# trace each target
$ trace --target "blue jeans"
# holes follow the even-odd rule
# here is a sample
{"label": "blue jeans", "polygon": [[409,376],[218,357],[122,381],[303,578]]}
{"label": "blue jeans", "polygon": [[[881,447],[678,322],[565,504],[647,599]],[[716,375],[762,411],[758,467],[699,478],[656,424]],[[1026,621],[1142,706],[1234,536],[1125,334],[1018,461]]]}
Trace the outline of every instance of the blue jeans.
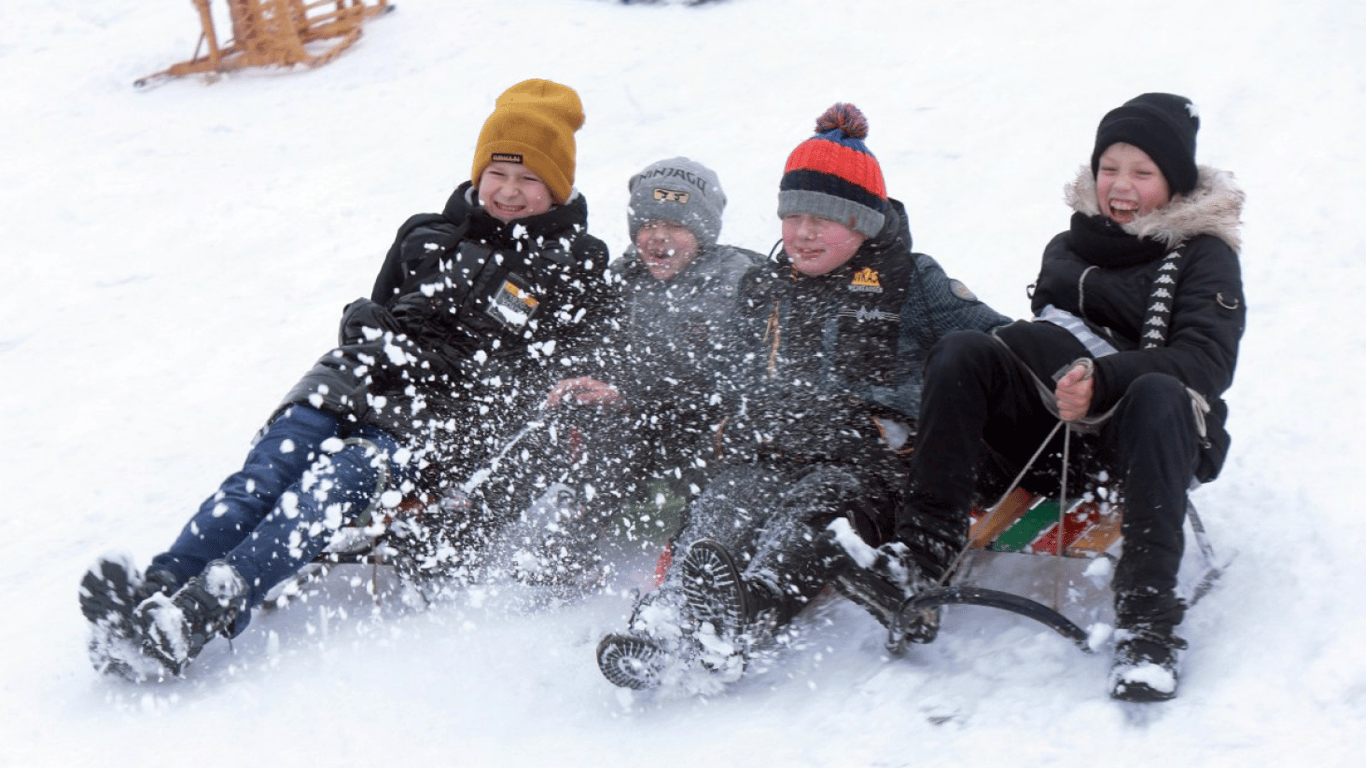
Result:
{"label": "blue jeans", "polygon": [[[228,477],[200,507],[168,551],[154,557],[148,571],[167,571],[181,584],[200,574],[210,561],[223,559],[237,570],[249,587],[248,606],[259,606],[271,589],[317,557],[340,526],[354,521],[377,500],[381,468],[388,469],[390,489],[413,474],[411,468],[393,461],[399,446],[396,439],[384,431],[365,425],[344,425],[334,417],[305,405],[292,405],[275,418],[249,452],[242,469]],[[245,627],[249,611],[243,611],[234,635]]]}

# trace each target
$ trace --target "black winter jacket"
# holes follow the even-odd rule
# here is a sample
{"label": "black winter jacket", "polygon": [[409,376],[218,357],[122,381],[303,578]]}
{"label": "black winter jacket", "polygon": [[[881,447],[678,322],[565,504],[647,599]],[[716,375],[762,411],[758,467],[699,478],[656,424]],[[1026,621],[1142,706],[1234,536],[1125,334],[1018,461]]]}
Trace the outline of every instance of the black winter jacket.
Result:
{"label": "black winter jacket", "polygon": [[811,277],[797,272],[784,251],[749,273],[741,283],[734,340],[721,387],[736,404],[735,415],[725,429],[727,459],[778,454],[810,460],[854,461],[884,452],[888,443],[897,448],[907,435],[882,437],[889,420],[912,426],[918,413],[924,358],[941,336],[955,330],[986,330],[1010,321],[979,300],[959,282],[949,279],[930,256],[913,252],[903,205],[892,199],[882,232],[866,241],[849,262],[825,275]]}
{"label": "black winter jacket", "polygon": [[[1095,387],[1089,416],[1101,421],[1139,376],[1152,372],[1171,374],[1200,396],[1209,406],[1205,419],[1204,448],[1196,475],[1202,482],[1214,479],[1222,465],[1230,442],[1225,426],[1227,408],[1220,396],[1232,383],[1246,312],[1238,257],[1240,216],[1244,196],[1228,173],[1202,166],[1196,190],[1121,228],[1099,213],[1093,177],[1088,166],[1068,188],[1068,199],[1074,210],[1070,229],[1056,236],[1045,249],[1031,304],[1036,313],[1051,305],[1083,319],[1091,331],[1110,343],[1117,352],[1095,358]],[[1072,334],[1051,323],[1021,322],[996,332],[1042,380],[1049,383],[1058,370],[1081,357],[1091,356]],[[1179,245],[1184,255],[1175,285],[1172,309],[1163,347],[1141,349],[1141,334],[1164,255]]]}
{"label": "black winter jacket", "polygon": [[586,233],[587,208],[579,195],[546,213],[504,224],[480,208],[468,181],[454,192],[442,213],[414,215],[401,226],[375,282],[371,297],[348,304],[341,320],[339,346],[321,358],[286,397],[285,404],[305,402],[347,420],[364,421],[402,436],[433,438],[434,428],[445,430],[448,439],[469,439],[473,428],[489,434],[506,433],[514,424],[500,422],[499,413],[514,421],[545,394],[550,383],[578,367],[577,354],[593,354],[610,327],[616,296],[607,272],[608,254],[605,244]]}

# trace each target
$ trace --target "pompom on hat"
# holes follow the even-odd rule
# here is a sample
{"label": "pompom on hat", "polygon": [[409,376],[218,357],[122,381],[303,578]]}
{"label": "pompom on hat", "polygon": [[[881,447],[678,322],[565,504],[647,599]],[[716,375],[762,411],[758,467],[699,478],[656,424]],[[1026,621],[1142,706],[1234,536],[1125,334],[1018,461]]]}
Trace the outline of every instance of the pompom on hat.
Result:
{"label": "pompom on hat", "polygon": [[714,246],[718,240],[722,222],[722,216],[727,200],[716,173],[701,164],[684,156],[655,162],[630,178],[628,185],[630,196],[628,223],[630,237],[634,241],[641,227],[653,221],[665,221],[679,224],[688,229],[704,248]]}
{"label": "pompom on hat", "polygon": [[522,164],[540,176],[547,186],[556,203],[563,204],[572,195],[576,165],[575,132],[583,125],[585,118],[580,98],[573,89],[547,80],[534,79],[515,84],[497,99],[494,112],[485,121],[476,146],[471,178],[476,187],[487,165],[498,160]]}
{"label": "pompom on hat", "polygon": [[1098,173],[1100,156],[1113,144],[1122,142],[1138,147],[1150,157],[1162,172],[1173,194],[1185,194],[1194,190],[1198,179],[1196,160],[1196,136],[1200,123],[1197,110],[1191,100],[1178,95],[1163,93],[1145,93],[1126,102],[1103,117],[1098,127],[1091,162],[1093,177]]}
{"label": "pompom on hat", "polygon": [[874,237],[884,225],[887,200],[885,184],[879,163],[863,141],[868,135],[868,122],[860,110],[852,104],[837,103],[825,111],[816,122],[816,135],[800,144],[788,158],[780,184],[778,215],[808,214],[840,223],[868,237]]}

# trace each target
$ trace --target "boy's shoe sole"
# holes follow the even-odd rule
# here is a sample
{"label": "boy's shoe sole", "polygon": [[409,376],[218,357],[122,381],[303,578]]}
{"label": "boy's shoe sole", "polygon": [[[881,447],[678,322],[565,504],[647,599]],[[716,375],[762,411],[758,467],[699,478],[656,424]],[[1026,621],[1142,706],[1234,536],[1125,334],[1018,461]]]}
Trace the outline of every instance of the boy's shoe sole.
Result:
{"label": "boy's shoe sole", "polygon": [[597,649],[597,659],[599,667],[605,678],[615,686],[636,690],[645,690],[659,687],[665,659],[664,651],[649,639],[637,635],[609,634],[601,640]]}
{"label": "boy's shoe sole", "polygon": [[710,623],[718,638],[735,641],[742,632],[747,614],[747,598],[738,569],[729,553],[718,543],[708,540],[700,540],[691,545],[681,565],[683,593],[694,618],[701,623]]}

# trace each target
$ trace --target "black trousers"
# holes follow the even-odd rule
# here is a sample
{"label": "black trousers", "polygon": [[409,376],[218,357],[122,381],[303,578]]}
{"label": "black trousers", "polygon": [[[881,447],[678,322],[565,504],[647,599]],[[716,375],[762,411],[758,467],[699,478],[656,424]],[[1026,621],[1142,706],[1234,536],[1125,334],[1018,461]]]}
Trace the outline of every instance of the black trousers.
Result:
{"label": "black trousers", "polygon": [[[912,456],[909,489],[897,521],[896,536],[910,547],[928,576],[938,578],[965,543],[982,467],[994,464],[1012,477],[1025,466],[1058,421],[1045,405],[1029,368],[1003,343],[986,333],[965,332],[948,335],[933,349],[927,361],[918,434]],[[1182,383],[1171,375],[1147,374],[1133,381],[1098,434],[1072,437],[1073,458],[1088,457],[1117,480],[1124,499],[1123,552],[1112,581],[1120,624],[1154,620],[1179,622],[1181,607],[1175,591],[1184,542],[1182,523],[1199,448],[1199,438],[1191,398]],[[1060,430],[1038,461],[1058,464],[1064,431]],[[1057,488],[1030,488],[1047,494]]]}

